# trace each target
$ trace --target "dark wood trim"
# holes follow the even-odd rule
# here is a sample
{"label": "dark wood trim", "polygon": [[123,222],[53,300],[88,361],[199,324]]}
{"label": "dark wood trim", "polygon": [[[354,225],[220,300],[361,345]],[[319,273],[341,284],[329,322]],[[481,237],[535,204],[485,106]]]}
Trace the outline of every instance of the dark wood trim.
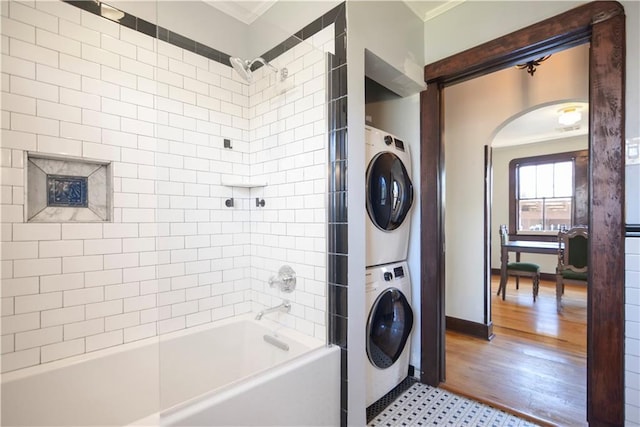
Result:
{"label": "dark wood trim", "polygon": [[590,200],[589,219],[590,225],[588,314],[587,333],[587,410],[588,420],[595,425],[622,425],[624,421],[624,292],[625,226],[624,222],[625,134],[625,16],[621,14],[593,25],[591,44],[590,71]]}
{"label": "dark wood trim", "polygon": [[446,316],[446,329],[463,334],[490,341],[494,338],[492,322],[485,324],[470,321],[453,317]]}
{"label": "dark wood trim", "polygon": [[582,156],[588,156],[588,150],[575,150],[577,151],[565,152],[560,152],[549,154],[540,155],[521,158],[516,158],[511,160],[509,165],[510,169],[518,165],[526,165],[544,163],[558,162],[565,161],[569,161],[575,158]]}
{"label": "dark wood trim", "polygon": [[594,1],[517,31],[425,66],[424,71],[424,79],[428,84],[434,82],[449,84],[457,83],[484,75],[558,51],[589,42],[592,24],[616,15],[624,15],[624,8],[617,1]]}
{"label": "dark wood trim", "polygon": [[491,268],[491,212],[492,190],[492,148],[488,145],[484,145],[484,182],[485,186],[484,191],[484,264],[484,302],[483,306],[484,310],[484,315],[483,320],[485,324],[491,324],[491,276],[490,272]]}
{"label": "dark wood trim", "polygon": [[420,93],[421,111],[431,111],[437,114],[421,114],[421,131],[422,139],[420,156],[421,162],[421,198],[429,203],[422,203],[421,210],[421,281],[422,290],[421,295],[421,367],[427,367],[430,369],[422,369],[420,381],[424,383],[437,385],[444,380],[445,358],[445,336],[443,332],[445,327],[444,293],[444,227],[443,202],[444,198],[442,174],[444,170],[444,152],[441,142],[441,90],[428,90]]}
{"label": "dark wood trim", "polygon": [[[573,218],[573,225],[583,225],[588,223],[588,160],[589,154],[588,150],[579,150],[570,152],[556,153],[512,159],[509,163],[509,195],[509,237],[513,240],[532,240],[553,241],[557,239],[556,236],[542,236],[539,234],[532,235],[525,232],[517,233],[517,203],[515,195],[517,186],[516,171],[518,166],[567,161],[573,161],[575,173],[573,186],[574,188],[574,199],[572,216]],[[533,236],[533,238],[522,239],[523,236]]]}
{"label": "dark wood trim", "polygon": [[[510,240],[515,240],[518,238],[517,233],[517,226],[515,218],[517,217],[516,209],[517,209],[514,197],[511,193],[517,185],[515,173],[512,172],[512,164],[514,160],[511,160],[508,167],[508,210],[508,231]],[[546,237],[545,235],[540,237]]]}
{"label": "dark wood trim", "polygon": [[421,179],[424,203],[421,215],[422,275],[422,294],[421,381],[436,386],[444,377],[444,279],[443,191],[441,178],[445,172],[442,153],[443,91],[446,85],[481,76],[517,63],[587,42],[591,42],[590,75],[590,167],[589,198],[590,256],[588,311],[587,415],[591,426],[623,426],[624,420],[624,166],[625,17],[623,7],[617,2],[599,1],[583,5],[551,18],[424,67],[424,76],[429,88],[421,96],[421,126],[422,162]]}
{"label": "dark wood trim", "polygon": [[574,225],[587,225],[589,222],[588,210],[589,212],[589,160],[588,149],[586,155],[576,156],[575,161],[574,194],[574,201],[575,199],[573,218],[574,216]]}

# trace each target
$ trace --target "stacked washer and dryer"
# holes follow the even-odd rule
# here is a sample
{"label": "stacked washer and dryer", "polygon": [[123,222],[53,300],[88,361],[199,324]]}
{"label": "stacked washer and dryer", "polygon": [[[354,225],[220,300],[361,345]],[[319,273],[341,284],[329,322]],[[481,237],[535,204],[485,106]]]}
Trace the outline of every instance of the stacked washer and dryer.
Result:
{"label": "stacked washer and dryer", "polygon": [[366,327],[366,351],[367,355],[366,372],[366,406],[370,405],[390,391],[407,376],[410,353],[410,335],[414,320],[411,305],[411,283],[406,260],[407,256],[410,230],[410,212],[413,201],[413,186],[411,180],[411,160],[408,146],[400,139],[386,132],[365,125],[366,159],[368,163],[366,179],[366,208],[367,212],[366,235],[366,305],[368,317]]}

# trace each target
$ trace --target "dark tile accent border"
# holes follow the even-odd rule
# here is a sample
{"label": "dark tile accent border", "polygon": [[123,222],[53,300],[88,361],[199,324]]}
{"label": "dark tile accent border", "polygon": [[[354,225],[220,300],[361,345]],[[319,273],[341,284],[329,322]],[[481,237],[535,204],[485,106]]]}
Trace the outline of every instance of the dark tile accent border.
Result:
{"label": "dark tile accent border", "polygon": [[[347,266],[348,256],[345,254],[335,254],[329,253],[328,272],[328,278],[329,284],[336,284],[346,286],[348,285],[348,264]],[[329,223],[329,228],[334,226],[337,224]]]}
{"label": "dark tile accent border", "polygon": [[328,188],[328,258],[327,262],[328,282],[328,326],[330,343],[340,346],[342,351],[341,366],[341,413],[340,422],[343,427],[348,426],[348,343],[347,336],[349,320],[348,315],[348,200],[347,183],[348,161],[347,112],[346,21],[346,8],[344,2],[298,32],[295,36],[304,38],[331,24],[335,24],[334,55],[329,54],[328,69],[328,106],[328,157],[329,165]]}
{"label": "dark tile accent border", "polygon": [[100,9],[100,4],[92,1],[86,0],[62,0],[65,2],[99,16],[101,16]]}
{"label": "dark tile accent border", "polygon": [[142,19],[138,18],[136,18],[136,28],[135,26],[136,31],[140,32],[149,36],[154,37],[156,36],[157,29],[156,25]]}
{"label": "dark tile accent border", "polygon": [[323,28],[322,21],[322,17],[320,17],[315,20],[302,29],[302,30],[295,34],[295,36],[301,39],[305,39],[304,38],[314,34],[321,30]]}
{"label": "dark tile accent border", "polygon": [[[60,0],[66,3],[70,4],[93,14],[97,15],[144,34],[153,37],[230,67],[229,61],[230,55],[157,25],[120,10],[104,2],[98,2],[90,0]],[[341,7],[339,6],[306,26],[301,30],[262,55],[263,60],[270,61],[335,22],[326,16],[338,16],[337,10]],[[116,21],[101,15],[101,4],[104,4],[123,13],[123,17]],[[251,68],[254,70],[260,68],[263,64],[257,63]]]}
{"label": "dark tile accent border", "polygon": [[640,237],[640,225],[638,224],[627,224],[626,227],[626,237]]}
{"label": "dark tile accent border", "polygon": [[[270,50],[266,52],[261,56],[265,61],[269,62],[276,58],[285,52],[294,47],[304,40],[295,36],[291,36],[284,41]],[[252,65],[252,70],[256,70],[264,65],[258,62],[257,62]]]}
{"label": "dark tile accent border", "polygon": [[176,33],[172,32],[173,31],[168,31],[168,38],[167,42],[176,46],[195,53],[196,49],[196,43],[195,41]]}
{"label": "dark tile accent border", "polygon": [[[209,47],[189,38],[147,21],[122,11],[124,17],[114,21],[124,26],[149,36],[153,37],[220,63],[230,67],[229,61],[230,55]],[[81,0],[61,0],[72,5],[73,5],[93,14],[109,19],[101,14],[100,5],[103,3],[97,3],[93,1]],[[110,5],[109,7],[119,10]]]}
{"label": "dark tile accent border", "polygon": [[334,315],[340,316],[346,318],[347,316],[347,307],[348,295],[347,297],[348,288],[344,286],[329,284],[328,297],[329,312]]}

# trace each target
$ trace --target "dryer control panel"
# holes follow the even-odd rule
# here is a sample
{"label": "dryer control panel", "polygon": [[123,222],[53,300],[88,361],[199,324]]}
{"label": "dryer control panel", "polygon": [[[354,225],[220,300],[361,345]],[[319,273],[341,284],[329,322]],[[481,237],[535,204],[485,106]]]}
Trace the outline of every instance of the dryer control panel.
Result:
{"label": "dryer control panel", "polygon": [[374,291],[382,287],[388,287],[392,286],[397,287],[409,281],[406,262],[402,262],[383,266],[371,267],[366,270],[366,279],[365,277],[366,292]]}
{"label": "dryer control panel", "polygon": [[378,150],[385,149],[389,151],[394,151],[396,150],[404,152],[409,152],[405,145],[404,141],[393,135],[389,134],[384,131],[369,126],[365,126],[365,140],[366,144],[372,147],[377,147]]}

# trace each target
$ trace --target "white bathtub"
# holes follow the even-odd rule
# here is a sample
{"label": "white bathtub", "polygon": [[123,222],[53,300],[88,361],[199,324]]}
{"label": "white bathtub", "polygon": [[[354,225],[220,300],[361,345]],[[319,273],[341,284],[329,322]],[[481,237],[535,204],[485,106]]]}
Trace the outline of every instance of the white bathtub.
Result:
{"label": "white bathtub", "polygon": [[[256,321],[248,315],[175,333],[98,352],[4,374],[2,380],[1,426],[33,425],[46,426],[56,425],[77,426],[104,425],[112,426],[135,425],[339,425],[340,352],[338,347],[326,347],[322,342],[288,329],[284,329],[267,319]],[[264,341],[265,334],[274,344]]]}

